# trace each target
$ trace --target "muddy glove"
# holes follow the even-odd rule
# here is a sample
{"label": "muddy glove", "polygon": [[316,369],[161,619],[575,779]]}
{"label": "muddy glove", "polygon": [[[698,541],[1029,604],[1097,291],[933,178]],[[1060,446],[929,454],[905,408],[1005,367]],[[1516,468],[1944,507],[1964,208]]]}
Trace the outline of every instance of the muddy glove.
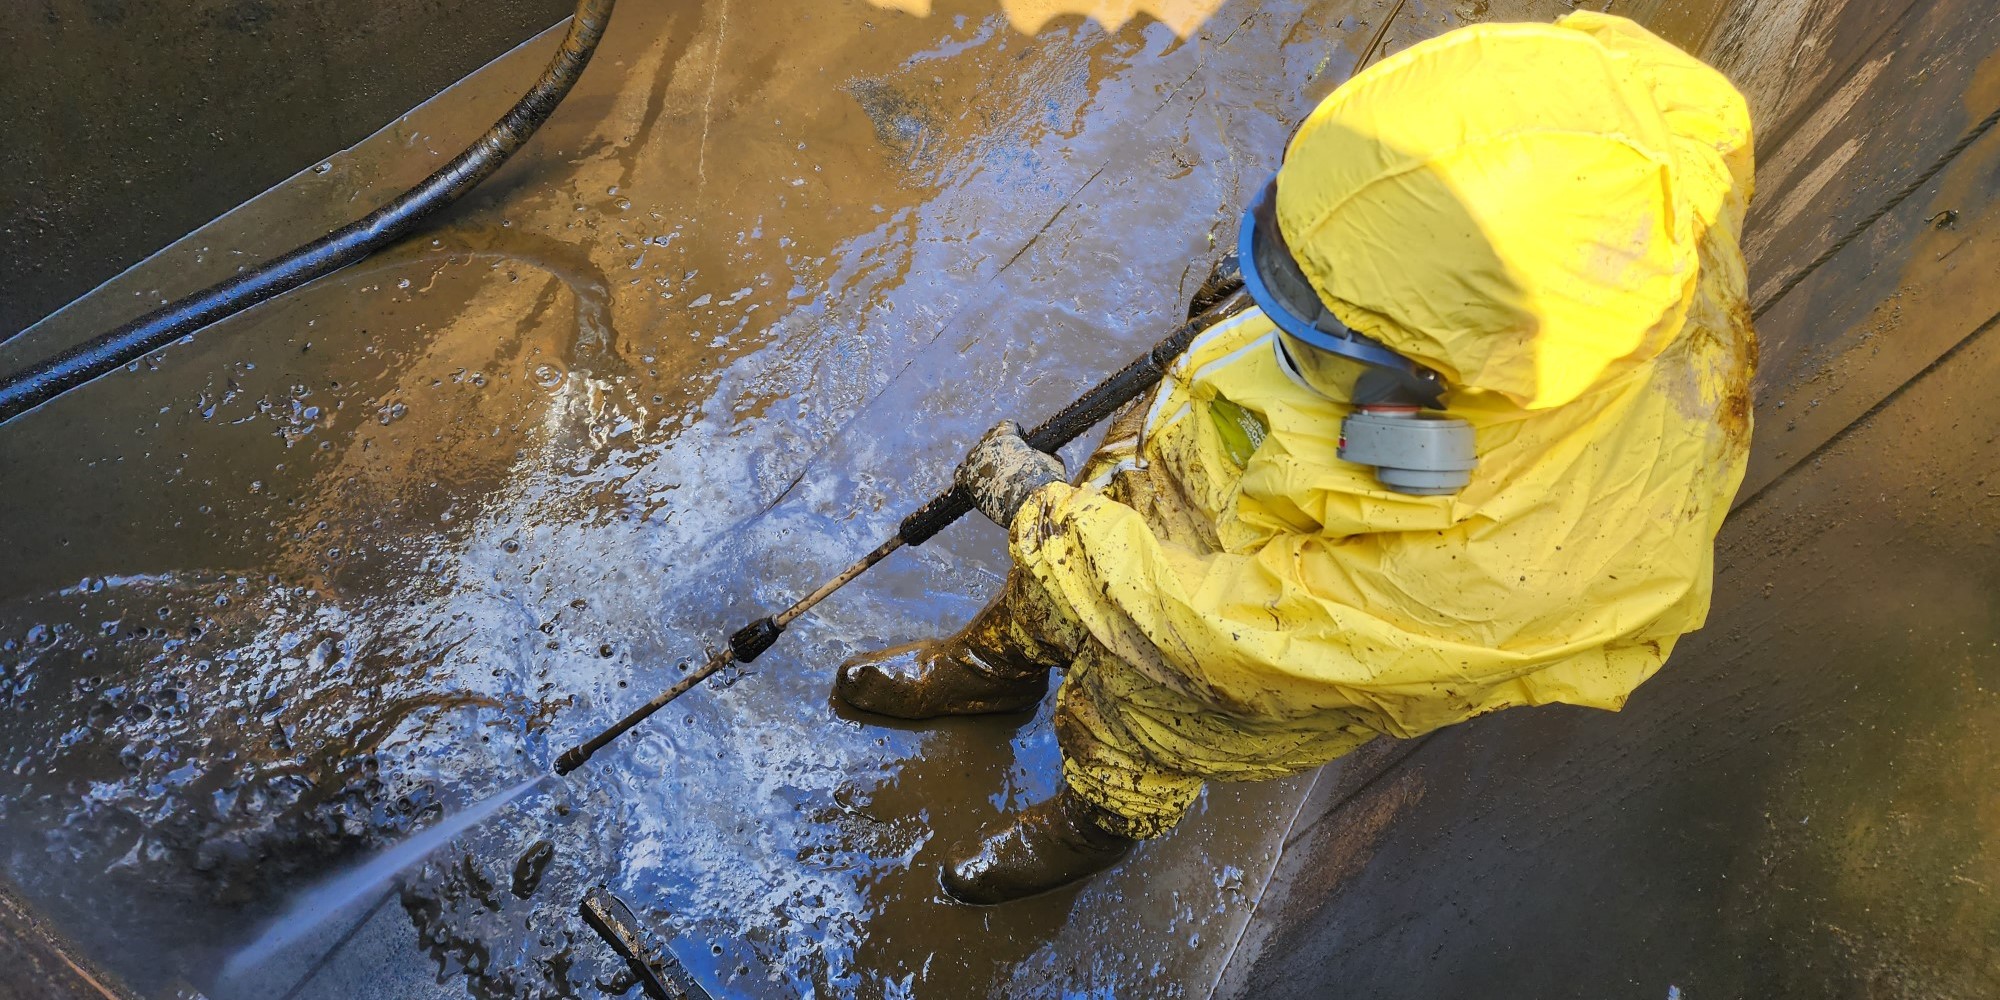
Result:
{"label": "muddy glove", "polygon": [[1045,485],[1067,479],[1060,460],[1029,445],[1023,438],[1021,428],[1012,421],[1003,421],[989,430],[972,449],[956,471],[956,485],[970,494],[977,509],[1004,529],[1010,528],[1015,515],[1031,494]]}

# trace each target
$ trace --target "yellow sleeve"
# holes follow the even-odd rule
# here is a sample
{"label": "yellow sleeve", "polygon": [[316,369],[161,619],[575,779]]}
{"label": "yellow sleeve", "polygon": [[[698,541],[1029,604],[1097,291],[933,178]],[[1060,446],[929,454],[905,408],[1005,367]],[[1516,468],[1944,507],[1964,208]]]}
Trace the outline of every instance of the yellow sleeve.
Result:
{"label": "yellow sleeve", "polygon": [[[1177,692],[1238,714],[1294,720],[1329,711],[1390,736],[1409,737],[1503,707],[1561,701],[1613,709],[1664,660],[1672,640],[1620,643],[1600,629],[1583,629],[1570,641],[1529,643],[1518,649],[1452,640],[1452,622],[1425,622],[1406,594],[1378,594],[1379,601],[1346,602],[1321,595],[1377,587],[1395,575],[1344,565],[1337,542],[1312,534],[1277,534],[1252,553],[1200,552],[1159,539],[1138,512],[1093,489],[1054,483],[1033,495],[1011,526],[1014,559],[1119,658]],[[1627,606],[1674,604],[1686,595],[1662,593]],[[1398,621],[1364,610],[1363,604],[1398,611]],[[1629,621],[1604,623],[1613,633],[1631,627]],[[1464,581],[1477,587],[1481,573]]]}

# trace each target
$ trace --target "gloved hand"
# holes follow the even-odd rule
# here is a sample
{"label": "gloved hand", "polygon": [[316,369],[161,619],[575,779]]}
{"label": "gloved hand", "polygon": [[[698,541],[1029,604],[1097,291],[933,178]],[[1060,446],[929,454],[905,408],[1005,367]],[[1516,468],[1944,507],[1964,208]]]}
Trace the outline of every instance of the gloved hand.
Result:
{"label": "gloved hand", "polygon": [[971,496],[978,510],[1003,528],[1010,528],[1013,519],[1030,495],[1043,486],[1067,479],[1060,459],[1036,449],[1026,442],[1018,425],[1009,419],[995,425],[975,444],[955,473],[955,483]]}

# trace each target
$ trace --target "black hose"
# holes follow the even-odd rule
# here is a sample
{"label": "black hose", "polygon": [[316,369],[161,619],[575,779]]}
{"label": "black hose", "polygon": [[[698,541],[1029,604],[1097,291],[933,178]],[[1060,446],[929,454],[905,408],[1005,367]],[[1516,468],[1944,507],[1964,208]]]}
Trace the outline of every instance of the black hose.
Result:
{"label": "black hose", "polygon": [[533,87],[483,136],[426,179],[363,218],[255,268],[169,304],[0,381],[0,424],[224,318],[352,264],[408,235],[425,220],[491,175],[538,130],[576,83],[600,41],[616,0],[580,0],[563,44]]}

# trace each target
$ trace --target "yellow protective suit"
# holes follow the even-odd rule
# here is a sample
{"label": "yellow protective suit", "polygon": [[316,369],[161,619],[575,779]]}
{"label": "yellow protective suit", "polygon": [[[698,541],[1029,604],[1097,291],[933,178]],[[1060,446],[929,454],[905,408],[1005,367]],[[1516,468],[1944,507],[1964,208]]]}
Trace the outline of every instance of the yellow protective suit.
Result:
{"label": "yellow protective suit", "polygon": [[1755,357],[1738,236],[1751,186],[1750,127],[1744,101],[1722,76],[1623,18],[1578,12],[1552,25],[1496,24],[1463,28],[1387,58],[1334,92],[1299,129],[1278,178],[1278,223],[1320,296],[1344,322],[1445,375],[1448,411],[1474,425],[1479,462],[1469,486],[1453,497],[1387,492],[1368,470],[1335,457],[1351,363],[1294,346],[1295,367],[1281,363],[1273,324],[1254,308],[1209,329],[1178,362],[1153,399],[1119,419],[1079,485],[1054,484],[1034,494],[1011,526],[1012,551],[1038,608],[1084,646],[1060,688],[1057,721],[1068,784],[1144,837],[1164,832],[1192,803],[1204,779],[1267,779],[1320,765],[1378,734],[1406,738],[1504,707],[1560,702],[1615,711],[1707,614],[1714,538],[1743,473],[1750,428],[1748,385]]}

